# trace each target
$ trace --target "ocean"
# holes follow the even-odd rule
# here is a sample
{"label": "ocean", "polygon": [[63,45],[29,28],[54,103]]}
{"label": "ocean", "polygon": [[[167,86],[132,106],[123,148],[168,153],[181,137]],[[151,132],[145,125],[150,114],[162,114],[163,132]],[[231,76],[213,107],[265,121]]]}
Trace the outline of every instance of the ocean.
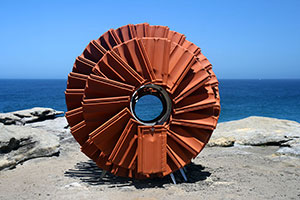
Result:
{"label": "ocean", "polygon": [[[219,85],[221,101],[221,113],[219,122],[241,119],[250,116],[261,116],[292,120],[300,122],[300,79],[294,80],[285,79],[273,80],[239,80],[221,79]],[[0,112],[7,112],[36,107],[50,107],[59,110],[66,111],[64,92],[67,80],[40,80],[0,79]]]}

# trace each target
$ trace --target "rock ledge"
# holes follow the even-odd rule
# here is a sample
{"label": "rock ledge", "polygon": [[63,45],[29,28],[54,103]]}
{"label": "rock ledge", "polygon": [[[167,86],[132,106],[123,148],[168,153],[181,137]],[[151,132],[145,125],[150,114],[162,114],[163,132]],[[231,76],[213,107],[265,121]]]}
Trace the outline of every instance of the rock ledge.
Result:
{"label": "rock ledge", "polygon": [[35,108],[17,111],[6,113],[0,113],[0,123],[7,125],[15,124],[16,125],[23,125],[27,123],[31,123],[48,119],[53,119],[58,115],[60,115],[64,113],[65,112],[59,111],[57,111],[51,108],[49,108],[35,107]]}
{"label": "rock ledge", "polygon": [[232,146],[234,142],[234,144],[242,145],[261,146],[277,146],[282,147],[276,152],[280,154],[285,154],[300,155],[300,124],[294,121],[284,120],[273,118],[252,116],[244,119],[220,123],[219,123],[210,140],[207,146]]}

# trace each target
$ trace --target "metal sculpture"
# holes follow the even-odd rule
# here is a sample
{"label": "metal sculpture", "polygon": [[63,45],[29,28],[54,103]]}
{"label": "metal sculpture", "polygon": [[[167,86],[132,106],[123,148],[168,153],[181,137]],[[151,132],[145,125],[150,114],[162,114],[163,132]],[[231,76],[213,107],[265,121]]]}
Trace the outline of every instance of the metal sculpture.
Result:
{"label": "metal sculpture", "polygon": [[[212,66],[196,45],[188,41],[184,35],[170,30],[165,26],[152,26],[145,23],[134,25],[130,24],[116,29],[111,29],[102,35],[99,39],[91,41],[81,55],[77,57],[72,71],[68,76],[67,88],[65,93],[67,108],[66,116],[73,136],[81,146],[81,151],[94,161],[102,169],[118,176],[131,177],[138,179],[157,177],[162,177],[170,174],[174,182],[173,172],[179,169],[185,178],[182,168],[198,155],[208,141],[217,123],[220,111],[220,103],[217,79],[212,70]],[[142,120],[135,112],[135,105],[144,95],[154,95],[161,101],[163,108],[160,114],[151,120]]]}

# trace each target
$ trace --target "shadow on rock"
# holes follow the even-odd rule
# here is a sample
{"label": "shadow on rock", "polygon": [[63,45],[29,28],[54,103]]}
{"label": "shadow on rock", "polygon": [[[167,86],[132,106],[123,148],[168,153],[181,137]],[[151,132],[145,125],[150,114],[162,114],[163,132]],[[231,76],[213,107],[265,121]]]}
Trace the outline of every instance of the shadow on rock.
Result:
{"label": "shadow on rock", "polygon": [[[65,176],[75,178],[79,178],[81,181],[90,185],[107,185],[110,187],[124,187],[133,186],[138,189],[158,187],[163,187],[169,184],[173,184],[169,175],[162,178],[157,178],[141,180],[132,179],[132,178],[119,177],[112,174],[108,173],[101,179],[100,178],[102,171],[92,160],[90,160],[86,162],[80,162],[75,165],[74,169],[70,169],[65,172]],[[174,173],[176,180],[177,184],[184,184],[193,183],[204,180],[212,174],[206,170],[204,166],[191,163],[185,167],[186,171],[186,175],[188,180],[187,182],[184,181],[179,170]]]}

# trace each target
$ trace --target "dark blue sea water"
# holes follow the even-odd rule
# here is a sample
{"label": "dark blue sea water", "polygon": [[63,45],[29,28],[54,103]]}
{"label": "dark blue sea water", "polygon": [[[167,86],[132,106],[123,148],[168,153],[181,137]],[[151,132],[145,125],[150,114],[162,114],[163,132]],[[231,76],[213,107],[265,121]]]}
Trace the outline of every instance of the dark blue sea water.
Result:
{"label": "dark blue sea water", "polygon": [[244,118],[250,116],[262,116],[293,120],[299,122],[300,122],[300,79],[296,80],[220,80],[221,109],[221,114],[220,121],[226,121]]}
{"label": "dark blue sea water", "polygon": [[[292,120],[300,122],[300,80],[220,80],[221,111],[220,121],[226,121],[244,118],[250,116],[265,116]],[[43,107],[50,107],[59,110],[67,111],[66,110],[64,95],[64,91],[66,87],[66,80],[0,80],[0,112],[8,112],[17,110],[30,108],[38,106]]]}
{"label": "dark blue sea water", "polygon": [[67,80],[22,80],[2,79],[0,82],[0,112],[7,112],[24,109],[35,107],[50,107],[55,109],[60,110],[66,111],[65,100],[64,92],[66,88]]}

